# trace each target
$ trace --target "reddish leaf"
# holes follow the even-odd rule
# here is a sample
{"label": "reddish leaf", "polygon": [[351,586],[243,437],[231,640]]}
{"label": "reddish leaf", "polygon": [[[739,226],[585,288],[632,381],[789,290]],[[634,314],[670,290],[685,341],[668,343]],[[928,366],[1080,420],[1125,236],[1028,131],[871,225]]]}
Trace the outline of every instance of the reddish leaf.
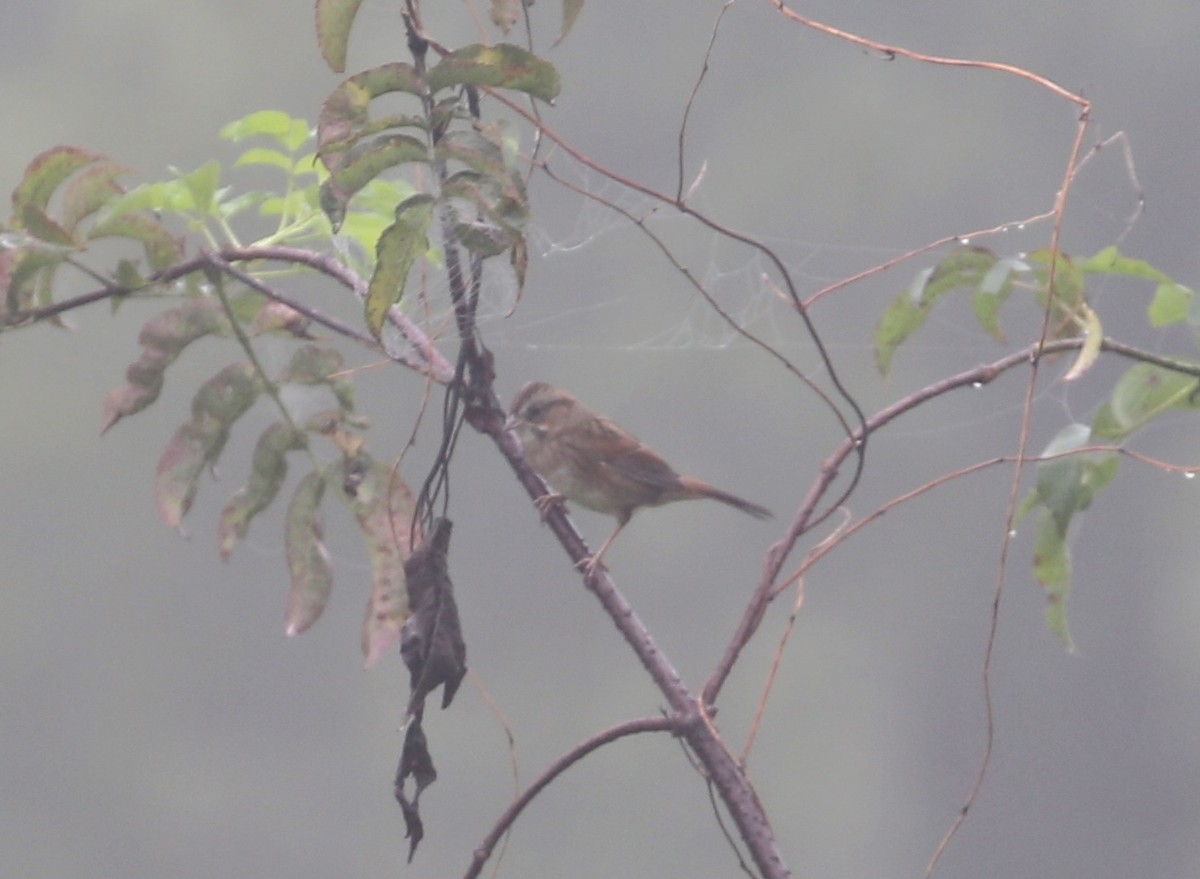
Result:
{"label": "reddish leaf", "polygon": [[187,422],[180,427],[169,441],[160,457],[156,471],[155,484],[155,495],[157,512],[166,524],[183,534],[182,520],[193,503],[198,485],[198,480],[207,459],[206,450],[206,439],[193,422]]}
{"label": "reddish leaf", "polygon": [[322,613],[331,592],[332,574],[330,559],[323,538],[323,526],[320,507],[326,481],[322,473],[315,471],[306,475],[297,487],[287,510],[285,533],[285,547],[291,582],[285,613],[285,633],[290,636],[300,634],[312,625]]}
{"label": "reddish leaf", "polygon": [[250,363],[234,363],[203,384],[194,397],[192,405],[193,417],[179,428],[165,448],[156,471],[155,488],[156,506],[162,519],[182,534],[182,520],[192,505],[198,486],[198,480],[205,467],[214,464],[222,452],[234,422],[251,407],[262,389],[262,384]]}
{"label": "reddish leaf", "polygon": [[14,216],[21,217],[26,206],[33,206],[44,211],[57,188],[73,174],[89,165],[108,160],[100,154],[77,147],[59,146],[45,151],[34,158],[27,167],[24,176],[12,194]]}
{"label": "reddish leaf", "polygon": [[268,300],[256,313],[251,323],[251,332],[258,335],[274,332],[283,332],[298,338],[312,339],[314,337],[309,333],[310,319],[290,306],[274,300]]}
{"label": "reddish leaf", "polygon": [[64,255],[61,251],[49,249],[23,249],[18,251],[11,251],[14,255],[9,263],[6,281],[6,296],[7,310],[12,313],[26,310],[38,304],[38,296],[43,277],[51,276],[64,259]]}
{"label": "reddish leaf", "polygon": [[124,189],[115,179],[126,170],[110,161],[104,160],[85,169],[67,184],[64,190],[62,223],[65,228],[74,232],[82,220],[92,215],[111,199],[123,193]]}
{"label": "reddish leaf", "polygon": [[127,384],[108,393],[104,403],[101,431],[102,435],[122,418],[140,411],[157,399],[163,384],[165,370],[191,342],[210,334],[225,335],[232,331],[219,301],[207,298],[186,299],[180,306],[156,315],[143,326],[138,339],[143,349],[141,357],[126,370]]}
{"label": "reddish leaf", "polygon": [[76,248],[77,244],[70,232],[47,214],[44,209],[36,205],[30,204],[23,206],[21,218],[25,228],[29,234],[43,242],[60,247],[69,248]]}
{"label": "reddish leaf", "polygon": [[342,485],[367,547],[372,569],[372,591],[365,617],[361,644],[369,669],[396,644],[400,636],[400,628],[410,613],[403,560],[410,552],[409,536],[414,506],[412,495],[406,484],[386,466],[372,460],[367,453],[360,451],[356,456],[345,459],[343,464]]}

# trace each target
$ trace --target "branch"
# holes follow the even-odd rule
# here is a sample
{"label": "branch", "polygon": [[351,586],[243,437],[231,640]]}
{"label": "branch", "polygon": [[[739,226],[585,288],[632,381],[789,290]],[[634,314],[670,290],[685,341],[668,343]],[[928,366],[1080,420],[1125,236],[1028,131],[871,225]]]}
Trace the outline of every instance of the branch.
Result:
{"label": "branch", "polygon": [[[227,248],[220,251],[219,256],[229,262],[268,260],[304,265],[337,280],[353,292],[360,301],[366,299],[368,282],[332,255],[289,246],[250,246],[239,248]],[[416,350],[424,362],[423,366],[413,363],[405,354],[394,354],[376,345],[389,358],[418,370],[444,385],[453,376],[453,368],[423,331],[396,306],[388,310],[387,319]],[[318,321],[341,333],[327,322],[333,319]],[[272,296],[266,290],[254,287],[265,295]],[[285,303],[297,307],[290,300]],[[304,315],[309,313],[298,308]]]}
{"label": "branch", "polygon": [[627,721],[596,734],[577,745],[551,763],[509,806],[502,814],[474,852],[464,879],[474,879],[481,871],[483,866],[500,840],[509,830],[523,810],[544,788],[569,768],[584,757],[603,746],[627,736],[648,732],[677,731],[681,720],[671,717],[651,717]]}
{"label": "branch", "polygon": [[[767,607],[780,591],[775,584],[783,564],[800,537],[811,529],[813,512],[837,475],[846,458],[854,451],[860,435],[856,433],[843,440],[820,465],[819,474],[784,536],[768,550],[761,579],[720,662],[704,686],[703,693],[704,705],[714,704],[721,689],[742,651],[759,626]],[[929,400],[956,389],[988,384],[1008,370],[1026,364],[1034,364],[1043,356],[1079,349],[1085,340],[1077,338],[1051,341],[1041,345],[1033,344],[989,364],[980,365],[933,383],[886,407],[865,421],[867,433],[874,433],[895,419]],[[1200,378],[1200,364],[1185,362],[1143,351],[1105,337],[1100,349],[1123,357]]]}
{"label": "branch", "polygon": [[1028,80],[1082,107],[1090,107],[1090,102],[1047,78],[1010,64],[972,59],[962,59],[928,55],[894,45],[880,43],[805,17],[788,8],[781,0],[770,0],[771,4],[786,17],[802,25],[872,51],[889,60],[896,57],[943,66],[972,68],[994,71]]}
{"label": "branch", "polygon": [[223,273],[228,275],[248,287],[277,302],[284,304],[313,321],[345,337],[359,342],[370,349],[382,351],[381,346],[374,338],[350,326],[325,315],[284,295],[262,281],[234,266],[220,254],[205,250],[203,254],[207,263]]}
{"label": "branch", "polygon": [[[683,739],[691,749],[724,802],[762,876],[772,879],[782,879],[791,876],[779,852],[772,828],[748,778],[708,723],[686,721],[699,716],[696,700],[667,656],[662,652],[647,627],[604,570],[600,568],[594,576],[583,578],[583,584],[598,600],[667,701]],[[530,467],[515,435],[504,430],[504,413],[496,402],[484,412],[478,412],[471,422],[475,428],[491,437],[533,500],[547,494],[546,485]],[[552,511],[545,520],[572,560],[578,564],[592,555],[587,546],[561,508]],[[489,389],[489,403],[495,401],[495,394]]]}
{"label": "branch", "polygon": [[[453,368],[421,328],[396,307],[389,310],[388,320],[421,356],[419,361],[406,354],[389,352],[374,339],[347,325],[283,294],[251,275],[234,267],[233,263],[267,260],[306,266],[336,280],[362,300],[366,298],[367,282],[334,256],[296,247],[274,245],[270,246],[229,247],[216,251],[204,251],[167,269],[155,273],[149,277],[146,287],[170,284],[208,266],[213,266],[271,299],[287,305],[314,322],[424,374],[443,384],[453,376]],[[143,288],[130,288],[107,283],[103,288],[75,296],[38,308],[5,314],[3,326],[14,327],[37,322],[107,299],[128,296]]]}

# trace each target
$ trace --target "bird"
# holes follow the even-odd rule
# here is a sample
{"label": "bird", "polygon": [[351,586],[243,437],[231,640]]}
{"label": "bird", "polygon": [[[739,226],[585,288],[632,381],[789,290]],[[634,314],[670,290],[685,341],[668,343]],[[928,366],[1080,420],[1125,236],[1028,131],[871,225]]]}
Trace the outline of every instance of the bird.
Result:
{"label": "bird", "polygon": [[617,518],[616,528],[595,554],[579,563],[588,577],[601,565],[601,559],[637,509],[678,501],[711,498],[763,520],[774,515],[766,508],[719,489],[699,479],[678,474],[660,455],[608,418],[587,408],[568,392],[541,381],[526,383],[513,401],[504,427],[515,432],[521,441],[527,461],[554,492],[534,500],[543,516],[565,498],[588,509]]}

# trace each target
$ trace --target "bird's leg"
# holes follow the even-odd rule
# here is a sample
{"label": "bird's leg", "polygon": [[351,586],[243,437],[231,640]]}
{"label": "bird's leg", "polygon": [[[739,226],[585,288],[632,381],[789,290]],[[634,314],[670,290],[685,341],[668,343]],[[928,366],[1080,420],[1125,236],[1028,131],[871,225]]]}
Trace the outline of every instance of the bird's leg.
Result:
{"label": "bird's leg", "polygon": [[598,569],[607,569],[601,562],[602,557],[612,544],[627,522],[628,518],[619,522],[616,528],[595,554],[580,561],[576,566],[581,569],[585,577],[590,579]]}
{"label": "bird's leg", "polygon": [[565,507],[565,499],[562,494],[554,493],[549,493],[534,499],[534,503],[539,513],[542,522],[544,523],[552,510],[557,507]]}

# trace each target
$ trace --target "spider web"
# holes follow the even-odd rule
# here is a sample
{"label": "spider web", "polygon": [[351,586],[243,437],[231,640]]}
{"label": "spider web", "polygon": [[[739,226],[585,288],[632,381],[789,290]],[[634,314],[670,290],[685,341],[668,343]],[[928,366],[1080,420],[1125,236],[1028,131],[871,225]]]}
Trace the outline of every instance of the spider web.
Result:
{"label": "spider web", "polygon": [[[729,238],[585,168],[578,168],[571,185],[590,196],[572,199],[564,222],[547,221],[529,231],[530,267],[526,290],[519,296],[511,269],[489,265],[483,287],[478,321],[489,346],[536,351],[717,352],[748,343],[746,333],[789,356],[813,346],[773,262],[762,250]],[[951,242],[834,292],[827,301],[850,299],[863,302],[855,316],[856,328],[822,322],[826,312],[839,310],[820,301],[811,311],[826,342],[836,350],[870,351],[876,316],[925,269],[961,245],[982,245],[1006,256],[1046,247],[1050,237],[1049,221],[1001,220],[983,236],[969,230],[946,230]],[[1137,222],[1140,195],[1129,155],[1115,148],[1102,153],[1097,145],[1095,155],[1107,159],[1093,168],[1085,165],[1074,184],[1065,240],[1080,257],[1125,238]],[[907,241],[856,244],[800,237],[790,238],[748,231],[783,263],[801,299],[902,257],[915,246]],[[978,350],[983,333],[968,309],[938,308],[930,317],[931,329],[910,342],[914,351],[931,345],[940,350]],[[1113,278],[1099,279],[1097,296],[1114,286]],[[553,203],[547,213],[535,199],[539,218],[563,207]]]}

